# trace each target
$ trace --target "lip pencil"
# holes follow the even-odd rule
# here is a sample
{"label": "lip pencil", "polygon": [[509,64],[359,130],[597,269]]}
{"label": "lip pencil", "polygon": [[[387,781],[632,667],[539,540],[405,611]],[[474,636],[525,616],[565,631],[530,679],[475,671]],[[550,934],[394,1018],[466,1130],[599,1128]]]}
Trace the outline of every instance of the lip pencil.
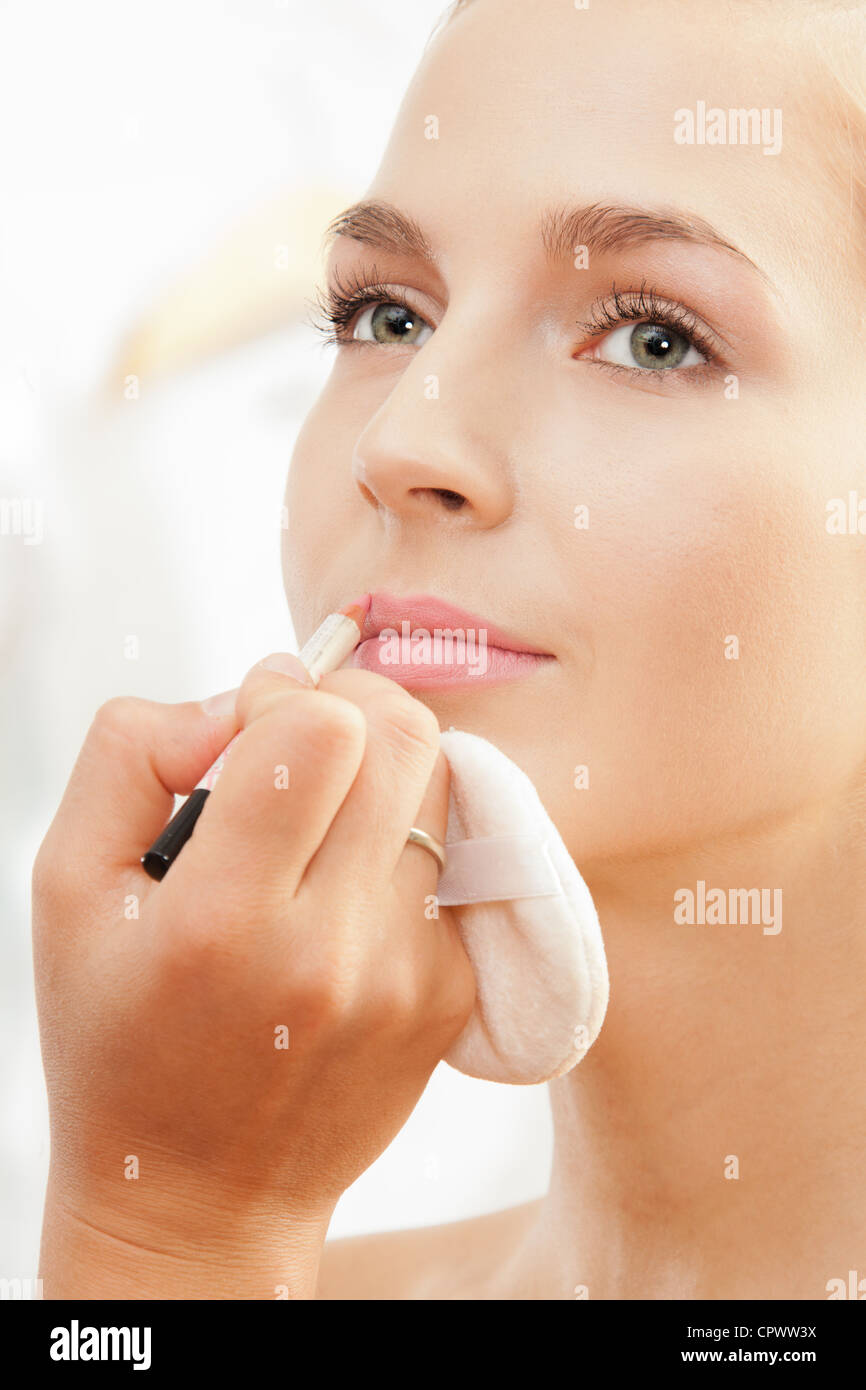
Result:
{"label": "lip pencil", "polygon": [[[361,641],[363,623],[370,605],[370,594],[326,617],[301,650],[299,658],[316,686],[325,674],[336,670]],[[161,881],[190,837],[205,803],[223,768],[227,754],[240,734],[236,734],[140,860],[150,878]]]}

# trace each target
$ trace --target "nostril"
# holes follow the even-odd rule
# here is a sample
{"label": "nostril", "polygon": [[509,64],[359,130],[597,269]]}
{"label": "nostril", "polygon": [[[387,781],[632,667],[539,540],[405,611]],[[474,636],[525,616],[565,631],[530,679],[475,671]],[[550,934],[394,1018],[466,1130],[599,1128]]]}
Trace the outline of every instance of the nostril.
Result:
{"label": "nostril", "polygon": [[440,498],[444,506],[450,510],[457,510],[461,508],[466,500],[463,495],[455,491],[444,489],[433,489],[434,493]]}

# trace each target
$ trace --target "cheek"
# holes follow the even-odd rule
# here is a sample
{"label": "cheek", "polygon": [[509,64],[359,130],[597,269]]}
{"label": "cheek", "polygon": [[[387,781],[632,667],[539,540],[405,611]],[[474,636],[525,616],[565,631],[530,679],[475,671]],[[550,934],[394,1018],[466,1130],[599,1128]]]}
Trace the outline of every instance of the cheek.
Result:
{"label": "cheek", "polygon": [[326,388],[306,417],[293,449],[285,492],[281,551],[284,587],[295,630],[300,642],[310,635],[327,604],[344,595],[335,592],[335,585],[343,576],[342,557],[352,530],[352,518],[357,519],[357,499],[351,475],[352,448],[358,432],[343,426]]}
{"label": "cheek", "polygon": [[816,476],[817,441],[804,441],[801,456],[752,427],[740,439],[711,428],[711,415],[701,433],[678,426],[667,441],[657,430],[612,454],[610,440],[598,442],[591,467],[571,468],[568,483],[548,484],[553,511],[564,513],[580,502],[589,510],[586,530],[555,528],[550,537],[557,571],[569,578],[575,627],[569,639],[574,657],[565,675],[560,730],[569,765],[588,764],[593,795],[558,797],[562,819],[585,852],[672,844],[691,834],[708,834],[788,810],[839,785],[863,755],[866,623],[862,558],[854,540],[826,534],[826,486]]}
{"label": "cheek", "polygon": [[795,802],[808,780],[815,787],[841,770],[841,759],[849,758],[861,701],[855,694],[863,675],[864,608],[850,553],[834,547],[824,525],[824,499],[809,460],[755,442],[732,450],[727,460],[718,448],[702,461],[697,451],[684,467],[673,467],[659,497],[647,497],[640,531],[635,533],[634,637],[642,627],[645,639],[633,646],[658,691],[665,690],[661,724],[671,739],[678,733],[694,755],[751,760],[737,766],[738,779],[774,774],[779,797]]}

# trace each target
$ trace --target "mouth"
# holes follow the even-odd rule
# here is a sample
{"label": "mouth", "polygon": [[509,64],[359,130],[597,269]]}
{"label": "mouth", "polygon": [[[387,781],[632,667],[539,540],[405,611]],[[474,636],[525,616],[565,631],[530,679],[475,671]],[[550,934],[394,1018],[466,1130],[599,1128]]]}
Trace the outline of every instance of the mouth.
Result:
{"label": "mouth", "polygon": [[524,677],[556,658],[551,655],[479,616],[430,595],[399,596],[378,592],[373,594],[362,630],[362,641],[349,658],[352,666],[381,673],[408,689],[434,690],[478,687]]}

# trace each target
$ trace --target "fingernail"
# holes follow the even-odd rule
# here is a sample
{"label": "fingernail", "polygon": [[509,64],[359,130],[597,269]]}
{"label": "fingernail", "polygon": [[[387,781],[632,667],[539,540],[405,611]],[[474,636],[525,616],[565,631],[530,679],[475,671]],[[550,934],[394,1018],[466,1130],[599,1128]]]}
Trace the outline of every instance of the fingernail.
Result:
{"label": "fingernail", "polygon": [[226,717],[234,714],[238,688],[225,691],[201,701],[201,707],[206,714],[212,717]]}
{"label": "fingernail", "polygon": [[297,656],[286,653],[274,653],[262,660],[258,665],[264,669],[286,675],[305,685],[312,685],[312,681],[306,669]]}

